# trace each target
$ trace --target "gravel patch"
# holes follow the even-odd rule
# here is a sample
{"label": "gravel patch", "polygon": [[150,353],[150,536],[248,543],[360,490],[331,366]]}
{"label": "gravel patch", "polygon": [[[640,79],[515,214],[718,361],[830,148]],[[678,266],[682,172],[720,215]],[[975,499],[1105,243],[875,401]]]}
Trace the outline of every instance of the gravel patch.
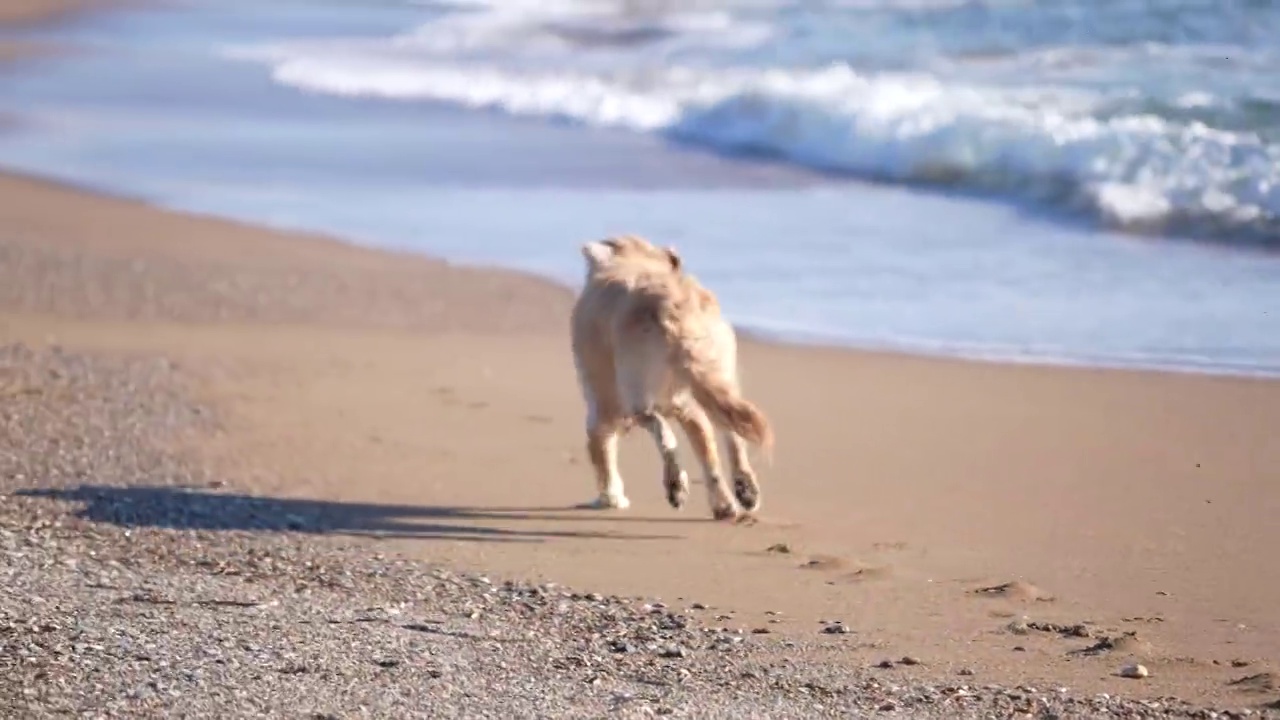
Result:
{"label": "gravel patch", "polygon": [[216,477],[185,449],[191,440],[218,427],[216,415],[189,400],[187,371],[163,358],[86,355],[14,345],[0,348],[0,625],[0,717],[369,717],[920,717],[924,718],[1229,717],[1172,700],[1136,701],[1107,696],[1079,697],[1051,688],[1002,688],[958,676],[953,684],[924,683],[875,668],[851,668],[822,663],[822,643],[840,642],[839,632],[816,632],[811,645],[717,625],[715,612],[694,603],[682,609],[639,598],[608,597],[551,585],[522,585],[379,554],[377,542],[333,535],[335,507],[283,513],[280,502],[239,494],[233,479]]}

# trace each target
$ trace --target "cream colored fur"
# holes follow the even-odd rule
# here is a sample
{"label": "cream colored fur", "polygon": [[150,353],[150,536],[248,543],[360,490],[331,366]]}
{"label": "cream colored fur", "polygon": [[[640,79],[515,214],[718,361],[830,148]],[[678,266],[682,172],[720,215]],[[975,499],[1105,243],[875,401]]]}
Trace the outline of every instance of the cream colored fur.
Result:
{"label": "cream colored fur", "polygon": [[[757,510],[761,499],[758,479],[749,461],[746,441],[771,448],[773,437],[766,415],[741,395],[737,369],[736,333],[722,316],[715,296],[684,271],[679,255],[671,248],[660,248],[637,236],[621,236],[583,244],[587,278],[572,313],[572,349],[586,408],[587,448],[598,480],[596,507],[625,508],[629,506],[617,465],[617,438],[638,423],[651,435],[663,458],[666,497],[673,508],[682,508],[688,493],[688,475],[679,465],[673,420],[683,428],[703,468],[713,516],[724,520]],[[729,447],[732,493],[721,470],[715,435],[717,425]]]}

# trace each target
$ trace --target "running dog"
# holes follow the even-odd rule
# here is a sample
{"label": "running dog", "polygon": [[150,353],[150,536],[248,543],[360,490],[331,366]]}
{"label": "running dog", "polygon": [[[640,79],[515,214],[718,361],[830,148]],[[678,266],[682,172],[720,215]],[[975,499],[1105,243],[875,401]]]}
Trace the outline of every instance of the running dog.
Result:
{"label": "running dog", "polygon": [[[592,507],[624,509],[630,506],[617,465],[618,437],[637,424],[651,435],[663,458],[663,484],[670,506],[681,509],[688,495],[689,479],[677,460],[677,441],[668,420],[674,420],[683,428],[703,468],[713,517],[718,520],[735,519],[760,508],[761,494],[756,474],[749,462],[746,441],[771,450],[774,438],[767,415],[742,396],[737,371],[737,340],[732,326],[722,317],[717,297],[683,269],[681,259],[674,249],[657,246],[638,236],[625,235],[585,243],[580,250],[586,262],[586,282],[574,305],[571,322],[572,349],[580,387],[586,406],[587,449],[596,474],[598,495]],[[714,428],[718,425],[729,448],[732,494],[721,469]]]}

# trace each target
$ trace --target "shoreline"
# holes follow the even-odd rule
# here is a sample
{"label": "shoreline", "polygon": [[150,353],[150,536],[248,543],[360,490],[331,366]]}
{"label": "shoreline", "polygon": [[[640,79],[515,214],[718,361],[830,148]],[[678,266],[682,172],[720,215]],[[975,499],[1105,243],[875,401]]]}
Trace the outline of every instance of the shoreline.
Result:
{"label": "shoreline", "polygon": [[[846,352],[884,357],[995,365],[999,366],[1129,373],[1155,373],[1266,381],[1280,380],[1280,369],[1240,365],[1226,366],[1209,361],[1196,362],[1191,359],[1096,357],[1075,357],[1061,351],[1021,352],[1004,348],[978,346],[923,348],[921,343],[886,341],[861,343],[836,337],[832,334],[789,330],[775,330],[744,323],[735,325],[741,342],[812,349],[827,352]],[[418,258],[431,262],[546,283],[568,293],[575,293],[578,287],[546,274],[506,265],[464,262],[420,250],[399,250],[356,241],[333,233],[266,224],[212,212],[200,212],[158,203],[143,196],[89,182],[80,182],[0,167],[0,176],[20,181],[46,185],[143,205],[162,212],[265,229],[284,234],[296,234],[362,251]]]}
{"label": "shoreline", "polygon": [[[1223,294],[1216,303],[1191,305],[1175,299],[1172,291],[1106,294],[1131,313],[1118,327],[1132,329],[1132,342],[1122,330],[1108,328],[1105,317],[1112,306],[1100,300],[1074,313],[1063,311],[1065,330],[1054,331],[1050,320],[1041,321],[1046,330],[1035,323],[1042,309],[1050,318],[1069,297],[1062,294],[1078,284],[1065,280],[1040,303],[1028,301],[1029,307],[1011,315],[987,300],[967,308],[977,313],[968,319],[977,332],[962,331],[964,316],[946,313],[942,300],[916,301],[929,287],[872,279],[887,291],[881,295],[855,291],[833,293],[846,299],[821,303],[823,294],[805,294],[793,316],[752,300],[741,285],[727,289],[735,294],[725,305],[737,309],[737,327],[752,341],[893,355],[1013,365],[1206,375],[1215,377],[1280,378],[1280,364],[1267,341],[1271,320],[1254,312],[1254,296],[1265,297],[1265,286],[1243,279],[1237,292]],[[123,192],[107,170],[87,166],[80,169],[81,180],[40,170],[55,166],[42,165],[39,150],[30,159],[17,147],[14,165],[27,165],[28,175],[109,196],[143,201],[157,208],[204,217],[220,217],[250,224],[330,238],[361,247],[387,249],[400,253],[417,242],[404,218],[385,223],[365,220],[353,213],[331,215],[311,201],[276,205],[256,199],[236,202],[237,192],[212,191],[203,195],[170,193],[136,176],[130,185],[136,192]],[[412,251],[435,260],[453,263],[457,257],[468,267],[533,276],[572,288],[576,275],[567,271],[571,258],[561,266],[537,254],[474,252],[462,245],[421,243]],[[1196,260],[1195,254],[1148,268],[1150,278],[1169,271],[1186,282],[1189,298],[1221,286],[1221,278],[1242,278],[1241,273],[1207,274],[1200,280],[1177,274]],[[704,163],[678,161],[674,172],[693,171],[691,176],[714,183],[733,168],[716,171]],[[985,281],[965,282],[939,294],[941,299],[988,291]],[[1120,271],[1104,279],[1114,288],[1123,288],[1148,281],[1133,271]],[[446,142],[450,129],[448,120],[428,126],[428,142]],[[554,149],[563,138],[535,131],[524,141],[535,144],[546,141]],[[1178,347],[1197,346],[1210,349],[1211,359],[1199,358],[1195,352],[1178,354]],[[1109,257],[1110,249],[1097,248],[1110,267],[1124,267],[1123,257]],[[554,242],[545,225],[534,230],[542,243]],[[549,152],[541,150],[522,164],[535,167]],[[465,154],[445,160],[457,167],[476,158]],[[965,338],[976,335],[1013,341],[971,342]],[[621,143],[622,158],[644,149]],[[848,328],[850,332],[826,332],[823,326]],[[875,250],[866,257],[873,265],[880,260]],[[886,331],[887,327],[905,330],[897,337]],[[812,323],[787,322],[808,315]],[[586,174],[574,177],[569,185],[587,180]],[[494,232],[502,232],[509,223],[496,223]],[[1101,243],[1111,238],[1080,238]],[[940,311],[929,315],[926,307],[932,305]],[[1185,327],[1203,328],[1193,332],[1179,332]],[[494,170],[479,170],[481,180]],[[894,199],[872,195],[870,201]],[[1171,247],[1172,257],[1179,257],[1178,247]],[[874,328],[869,337],[858,330]],[[883,305],[887,310],[863,310]],[[1006,324],[1001,315],[1015,318]],[[1084,245],[1086,260],[1091,245]],[[425,222],[440,223],[440,217]],[[1128,250],[1114,250],[1123,256]]]}

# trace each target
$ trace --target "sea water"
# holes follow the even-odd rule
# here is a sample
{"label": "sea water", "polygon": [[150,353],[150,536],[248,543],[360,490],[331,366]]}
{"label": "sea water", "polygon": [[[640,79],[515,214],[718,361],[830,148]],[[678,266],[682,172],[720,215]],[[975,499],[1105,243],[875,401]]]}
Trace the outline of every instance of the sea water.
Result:
{"label": "sea water", "polygon": [[0,136],[0,166],[146,198],[164,206],[337,235],[356,242],[528,270],[572,284],[581,276],[580,243],[606,234],[635,231],[680,248],[690,268],[718,291],[733,321],[776,338],[993,359],[1274,374],[1280,368],[1280,4],[1241,0],[826,0],[379,0],[196,0],[89,17],[39,34],[83,48],[0,76],[0,107],[13,129]]}

